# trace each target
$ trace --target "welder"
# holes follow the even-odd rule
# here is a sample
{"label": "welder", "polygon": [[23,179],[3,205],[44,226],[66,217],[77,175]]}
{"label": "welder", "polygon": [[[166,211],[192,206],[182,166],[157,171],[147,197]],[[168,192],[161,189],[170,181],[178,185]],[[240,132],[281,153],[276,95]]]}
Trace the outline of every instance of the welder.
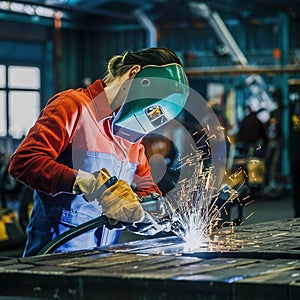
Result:
{"label": "welder", "polygon": [[[104,214],[110,220],[110,224],[85,233],[69,241],[58,248],[55,252],[64,252],[90,248],[117,243],[120,233],[117,223],[132,224],[133,231],[153,234],[167,227],[167,223],[161,228],[160,218],[169,212],[165,208],[161,192],[152,178],[150,169],[141,140],[145,135],[168,122],[182,110],[188,96],[188,82],[182,67],[182,62],[175,52],[165,48],[146,48],[136,52],[128,51],[122,55],[115,55],[108,63],[107,73],[102,79],[98,79],[87,88],[71,89],[57,93],[50,99],[23,141],[11,157],[9,171],[12,176],[34,189],[34,205],[26,231],[27,237],[24,256],[37,255],[41,249],[55,238],[70,229]],[[155,202],[158,211],[150,211],[153,206],[145,204]],[[116,179],[103,189],[104,183],[113,178]]]}

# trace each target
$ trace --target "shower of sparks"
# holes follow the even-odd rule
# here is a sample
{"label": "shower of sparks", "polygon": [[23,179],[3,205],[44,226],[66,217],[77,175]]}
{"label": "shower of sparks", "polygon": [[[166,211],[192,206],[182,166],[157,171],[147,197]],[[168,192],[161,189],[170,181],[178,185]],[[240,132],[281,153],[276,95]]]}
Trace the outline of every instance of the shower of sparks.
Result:
{"label": "shower of sparks", "polygon": [[[221,213],[227,203],[234,200],[238,195],[236,191],[227,186],[224,187],[222,191],[215,188],[215,178],[211,169],[204,166],[204,152],[199,148],[182,159],[181,166],[193,166],[192,177],[181,180],[173,191],[167,195],[167,199],[175,207],[174,212],[180,221],[177,228],[173,228],[174,233],[186,241],[186,245],[187,250],[191,250],[199,248],[209,244],[212,230],[217,227],[221,219]],[[227,195],[224,199],[219,199],[221,192]]]}
{"label": "shower of sparks", "polygon": [[245,218],[246,220],[250,218],[253,214],[254,216],[254,212],[253,212]]}

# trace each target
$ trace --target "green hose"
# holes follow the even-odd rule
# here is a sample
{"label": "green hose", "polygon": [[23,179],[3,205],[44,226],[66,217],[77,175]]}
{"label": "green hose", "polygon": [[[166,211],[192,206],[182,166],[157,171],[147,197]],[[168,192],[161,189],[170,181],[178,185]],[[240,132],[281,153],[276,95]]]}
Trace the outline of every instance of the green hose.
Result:
{"label": "green hose", "polygon": [[[80,235],[98,227],[101,227],[108,224],[108,220],[106,216],[102,216],[98,217],[84,223],[63,233],[49,243],[44,247],[41,250],[37,255],[42,255],[46,254],[51,253],[55,250],[60,246],[74,238]],[[88,196],[93,198],[97,198],[108,188],[115,184],[118,180],[116,176],[112,176],[101,186],[97,190]],[[99,173],[98,171],[94,174]]]}
{"label": "green hose", "polygon": [[42,255],[51,253],[59,247],[68,241],[82,234],[98,227],[101,227],[108,224],[108,220],[106,216],[101,216],[93,219],[78,226],[67,231],[60,235],[49,243],[44,247],[42,248],[38,254],[38,255]]}

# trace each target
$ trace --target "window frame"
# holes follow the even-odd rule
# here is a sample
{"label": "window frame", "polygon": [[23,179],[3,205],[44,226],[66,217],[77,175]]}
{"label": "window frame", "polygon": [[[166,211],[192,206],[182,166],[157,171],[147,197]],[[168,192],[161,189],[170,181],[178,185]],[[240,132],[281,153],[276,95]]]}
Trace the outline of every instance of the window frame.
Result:
{"label": "window frame", "polygon": [[[38,111],[40,111],[41,107],[41,99],[42,73],[42,69],[39,65],[35,64],[29,64],[27,65],[16,62],[16,63],[11,62],[11,63],[0,62],[0,66],[1,65],[5,66],[5,85],[4,87],[0,86],[0,91],[4,91],[5,102],[6,106],[6,111],[1,113],[4,115],[0,116],[1,117],[5,117],[6,125],[6,135],[1,135],[0,138],[6,138],[21,139],[19,138],[15,138],[11,132],[10,134],[10,126],[11,128],[10,119],[10,100],[9,98],[10,92],[37,92],[39,95]],[[13,67],[18,67],[35,68],[39,70],[39,85],[38,83],[39,88],[13,87],[9,87],[9,67]]]}

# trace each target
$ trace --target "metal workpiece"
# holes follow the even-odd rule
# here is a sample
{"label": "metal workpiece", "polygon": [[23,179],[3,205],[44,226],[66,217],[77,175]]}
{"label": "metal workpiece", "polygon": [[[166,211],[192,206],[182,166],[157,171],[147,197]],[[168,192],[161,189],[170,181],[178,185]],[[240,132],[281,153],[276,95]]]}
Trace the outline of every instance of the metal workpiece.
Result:
{"label": "metal workpiece", "polygon": [[220,229],[212,232],[211,239],[196,249],[189,248],[184,241],[175,236],[170,236],[126,242],[116,245],[66,253],[50,254],[25,258],[1,259],[0,264],[0,293],[2,297],[23,297],[45,299],[135,299],[141,300],[190,299],[300,299],[300,219],[289,219],[250,225],[244,225]]}
{"label": "metal workpiece", "polygon": [[176,236],[170,237],[164,237],[156,239],[141,240],[98,248],[101,250],[117,253],[130,253],[156,255],[163,255],[190,256],[201,258],[228,257],[246,257],[267,259],[284,258],[300,259],[300,218],[280,221],[273,221],[251,225],[239,226],[232,226],[217,230],[212,233],[209,240],[202,243],[199,247],[195,248]]}

